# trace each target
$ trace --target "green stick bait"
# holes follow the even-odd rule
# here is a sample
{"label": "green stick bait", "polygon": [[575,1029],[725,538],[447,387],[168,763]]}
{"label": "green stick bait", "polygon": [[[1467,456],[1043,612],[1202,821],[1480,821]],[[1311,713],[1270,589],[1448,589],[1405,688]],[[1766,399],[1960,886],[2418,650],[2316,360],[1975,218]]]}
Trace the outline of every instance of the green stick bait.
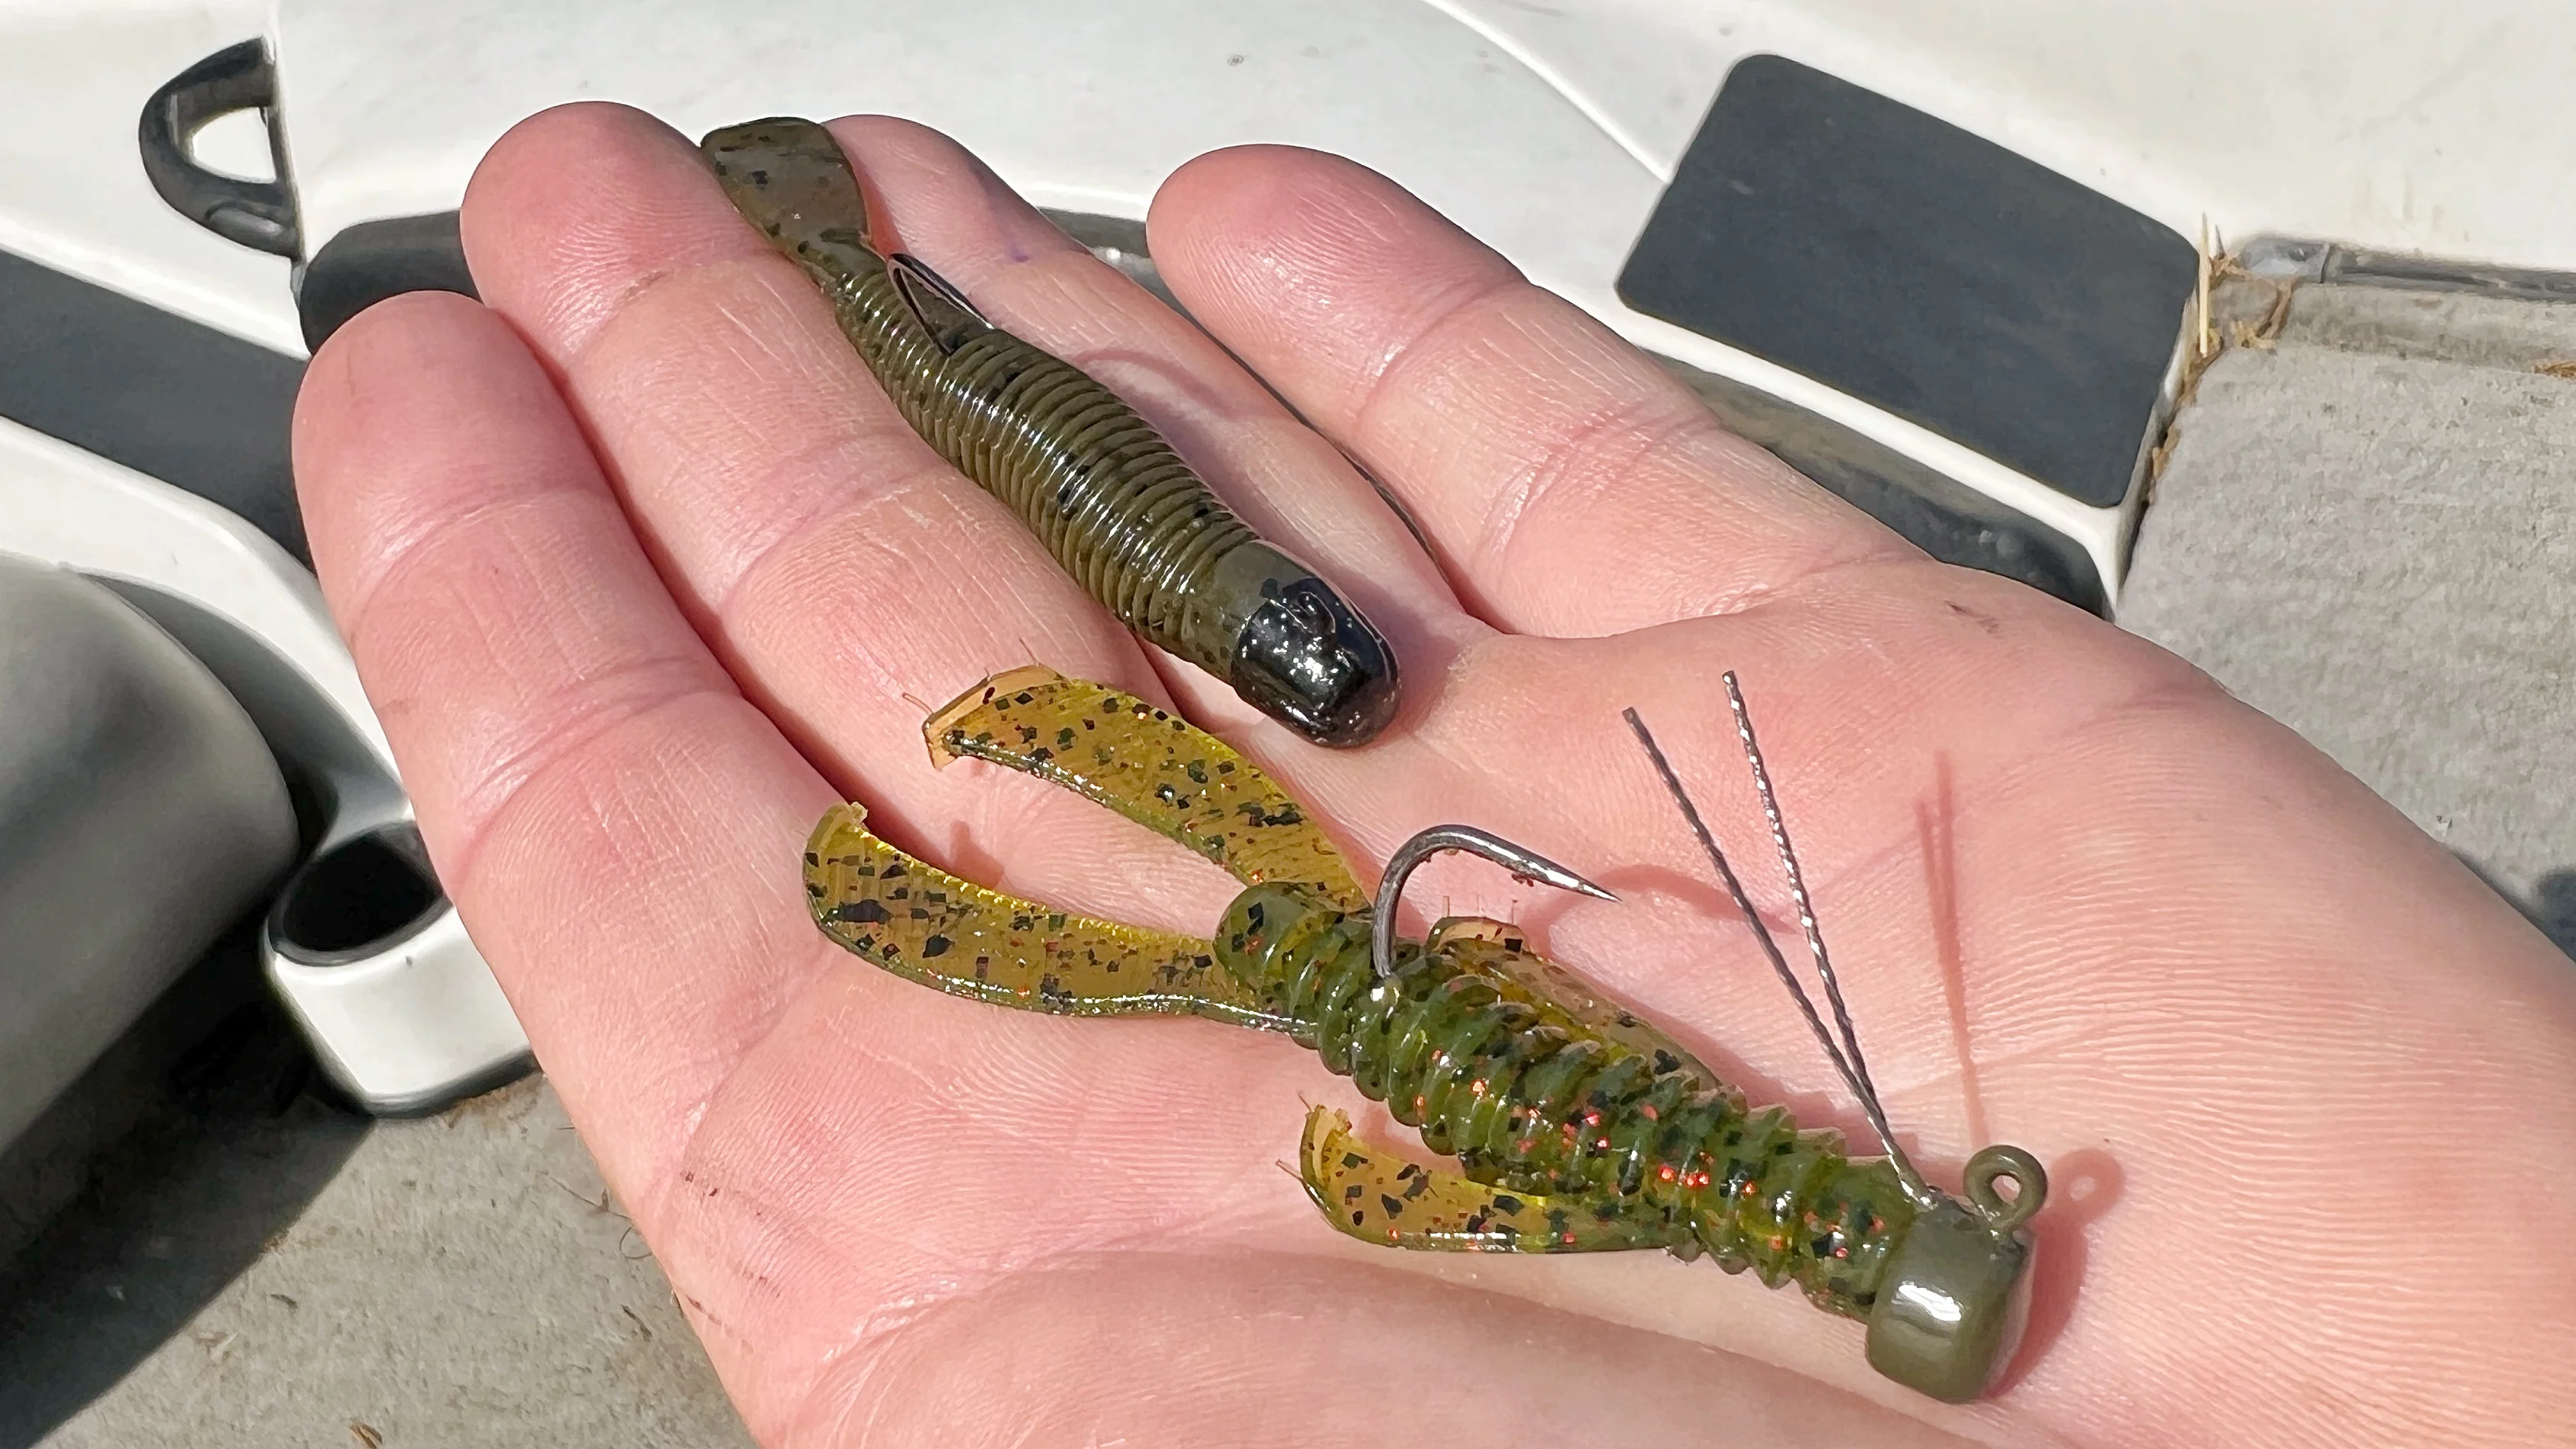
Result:
{"label": "green stick bait", "polygon": [[1363,745],[1385,728],[1398,704],[1397,662],[1383,637],[1320,576],[1259,537],[1227,508],[1147,422],[1102,384],[1060,359],[988,322],[952,287],[915,258],[873,249],[864,196],[846,156],[823,126],[801,119],[769,119],[715,130],[701,144],[734,206],[821,287],[846,335],[912,427],[959,470],[1013,509],[1092,596],[1149,641],[1227,681],[1246,701],[1319,745]]}
{"label": "green stick bait", "polygon": [[[924,728],[935,764],[974,756],[1070,788],[1213,860],[1246,884],[1209,939],[1150,931],[1065,913],[950,876],[869,834],[860,805],[838,806],[817,825],[803,859],[810,909],[827,936],[890,971],[945,992],[1014,1008],[1071,1015],[1190,1014],[1290,1035],[1455,1166],[1430,1168],[1358,1141],[1341,1112],[1312,1108],[1303,1137],[1299,1176],[1331,1227],[1364,1242],[1413,1250],[1549,1253],[1658,1249],[1799,1288],[1821,1309],[1868,1323],[1868,1361],[1889,1378],[1944,1401],[1971,1401],[1992,1388],[2018,1345],[2033,1245],[2025,1224],[2047,1193],[2040,1163],[2016,1147],[1987,1147],[1966,1164],[1963,1198],[1928,1187],[1889,1135],[1818,937],[1809,937],[1842,1035],[1839,1045],[1798,986],[1800,1003],[1889,1149],[1887,1157],[1854,1158],[1834,1131],[1801,1131],[1781,1107],[1757,1107],[1661,1032],[1529,949],[1518,926],[1477,918],[1443,919],[1420,944],[1380,931],[1412,866],[1439,849],[1469,849],[1540,882],[1603,894],[1560,866],[1464,826],[1435,827],[1397,851],[1373,903],[1312,817],[1231,747],[1139,699],[1034,667],[991,678],[930,717]],[[1731,674],[1728,687],[1803,918],[1812,919]],[[1639,721],[1630,721],[1702,838],[1705,831]],[[1784,980],[1795,980],[1748,903],[1741,907]],[[1709,842],[1731,894],[1742,888]]]}

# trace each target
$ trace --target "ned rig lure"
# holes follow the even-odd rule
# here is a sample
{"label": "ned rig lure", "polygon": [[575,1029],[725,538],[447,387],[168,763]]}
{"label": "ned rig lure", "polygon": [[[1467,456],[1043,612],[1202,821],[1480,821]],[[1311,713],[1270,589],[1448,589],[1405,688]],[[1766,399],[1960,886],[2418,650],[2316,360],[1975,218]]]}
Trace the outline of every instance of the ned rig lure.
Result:
{"label": "ned rig lure", "polygon": [[1318,745],[1366,744],[1391,720],[1398,703],[1397,661],[1380,633],[1315,572],[1265,541],[1223,505],[1151,425],[1106,387],[1077,368],[987,321],[961,294],[916,258],[876,249],[862,190],[846,157],[824,126],[779,117],[716,130],[700,145],[735,208],[821,288],[847,337],[913,429],[949,462],[1015,511],[1090,595],[1152,643],[1226,680],[1245,700]]}
{"label": "ned rig lure", "polygon": [[1929,1187],[1894,1141],[1857,1045],[1732,673],[1725,685],[1837,1029],[1829,1031],[1636,713],[1626,716],[1751,928],[1888,1151],[1856,1159],[1833,1130],[1801,1131],[1780,1107],[1757,1107],[1660,1031],[1529,949],[1519,927],[1483,918],[1444,918],[1421,943],[1395,940],[1395,910],[1406,876],[1430,854],[1464,849],[1548,885],[1609,897],[1562,866],[1468,826],[1436,826],[1399,848],[1372,903],[1314,820],[1249,761],[1180,718],[1112,689],[1032,668],[992,677],[929,718],[924,729],[935,764],[976,757],[1065,786],[1208,857],[1246,884],[1208,940],[1145,930],[1054,910],[947,875],[870,835],[860,805],[838,806],[817,825],[803,859],[811,912],[826,935],[888,970],[943,991],[1021,1009],[1074,1015],[1191,1014],[1289,1035],[1456,1165],[1429,1169],[1358,1142],[1341,1112],[1314,1108],[1303,1131],[1299,1176],[1332,1227],[1369,1243],[1421,1250],[1543,1253],[1659,1249],[1799,1287],[1821,1309],[1867,1322],[1868,1361],[1889,1378],[1944,1401],[1971,1401],[1992,1387],[2019,1341],[2033,1244],[2024,1225],[2046,1196],[2042,1167],[2017,1147],[1989,1146],[1968,1161],[1959,1197]]}

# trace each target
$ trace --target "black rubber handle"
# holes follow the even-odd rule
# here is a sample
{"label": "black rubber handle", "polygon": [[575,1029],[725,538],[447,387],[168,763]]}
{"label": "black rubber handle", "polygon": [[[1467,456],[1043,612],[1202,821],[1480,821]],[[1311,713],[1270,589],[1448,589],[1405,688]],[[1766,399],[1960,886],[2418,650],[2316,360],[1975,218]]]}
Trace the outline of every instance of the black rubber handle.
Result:
{"label": "black rubber handle", "polygon": [[138,129],[142,165],[159,196],[180,214],[223,237],[249,247],[292,258],[300,253],[300,238],[296,211],[272,137],[272,154],[280,180],[260,182],[219,174],[199,165],[188,145],[195,132],[209,121],[239,111],[273,107],[276,97],[275,74],[262,41],[251,40],[226,48],[188,68],[154,93],[144,109]]}

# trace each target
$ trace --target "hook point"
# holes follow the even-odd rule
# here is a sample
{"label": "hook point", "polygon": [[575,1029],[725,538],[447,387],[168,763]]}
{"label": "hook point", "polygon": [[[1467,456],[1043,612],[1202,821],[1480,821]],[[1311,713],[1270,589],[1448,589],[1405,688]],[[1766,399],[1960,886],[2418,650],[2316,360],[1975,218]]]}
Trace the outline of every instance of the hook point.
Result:
{"label": "hook point", "polygon": [[1525,879],[1602,900],[1617,901],[1617,897],[1569,869],[1530,850],[1474,827],[1452,824],[1426,828],[1400,846],[1389,861],[1374,904],[1371,953],[1377,975],[1382,979],[1393,974],[1396,947],[1395,912],[1405,881],[1415,867],[1434,854],[1454,850],[1479,856]]}

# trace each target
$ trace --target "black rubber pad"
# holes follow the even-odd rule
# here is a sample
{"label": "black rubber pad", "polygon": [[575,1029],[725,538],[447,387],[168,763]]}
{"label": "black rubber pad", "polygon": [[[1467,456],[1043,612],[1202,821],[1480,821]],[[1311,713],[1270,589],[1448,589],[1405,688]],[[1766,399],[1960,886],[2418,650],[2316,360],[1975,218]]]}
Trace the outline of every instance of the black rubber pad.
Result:
{"label": "black rubber pad", "polygon": [[2109,197],[1967,132],[1835,77],[1777,56],[1746,58],[1730,74],[1620,275],[1617,291],[1631,308],[1790,368],[1912,421],[2095,506],[2118,505],[2132,480],[2197,279],[2197,250],[2189,240]]}
{"label": "black rubber pad", "polygon": [[13,254],[0,253],[0,415],[217,503],[261,529],[300,560],[308,556],[289,469],[289,426],[305,363]]}
{"label": "black rubber pad", "polygon": [[458,213],[448,212],[363,222],[343,229],[306,266],[296,297],[308,351],[318,351],[324,340],[359,312],[389,297],[415,291],[447,291],[477,297],[462,249]]}

